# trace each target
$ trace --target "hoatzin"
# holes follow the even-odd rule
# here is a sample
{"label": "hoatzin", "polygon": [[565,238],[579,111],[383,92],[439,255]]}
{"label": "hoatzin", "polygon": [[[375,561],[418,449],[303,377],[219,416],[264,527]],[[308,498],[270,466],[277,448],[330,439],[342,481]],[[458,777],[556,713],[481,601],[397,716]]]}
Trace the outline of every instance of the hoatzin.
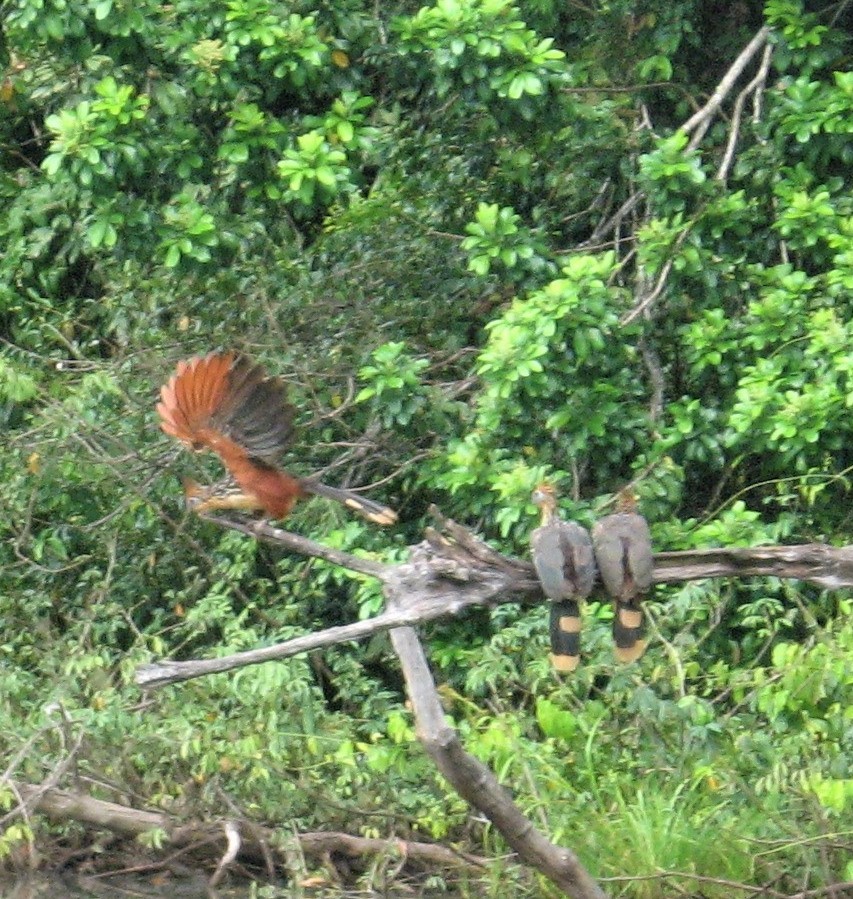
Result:
{"label": "hoatzin", "polygon": [[627,663],[639,659],[645,650],[643,611],[641,605],[641,595],[649,591],[652,584],[653,556],[650,533],[646,519],[637,512],[636,496],[627,488],[618,494],[616,512],[599,520],[592,529],[592,540],[599,572],[606,589],[614,602],[613,635],[617,660]]}
{"label": "hoatzin", "polygon": [[278,467],[279,457],[291,441],[293,408],[287,401],[285,384],[279,379],[268,377],[261,367],[235,351],[213,353],[179,362],[175,373],[161,389],[161,400],[157,406],[162,429],[195,450],[210,449],[220,456],[234,484],[209,488],[185,481],[188,504],[198,512],[220,509],[261,511],[272,518],[284,518],[298,499],[314,494],[337,501],[378,525],[391,525],[398,519],[394,510],[347,490],[331,487],[313,480],[291,476]]}
{"label": "hoatzin", "polygon": [[531,533],[532,558],[543,591],[551,603],[550,637],[552,650],[551,659],[554,669],[564,672],[572,672],[578,666],[580,659],[580,638],[581,622],[579,602],[590,594],[596,579],[596,565],[590,536],[586,529],[574,522],[561,520],[557,515],[556,491],[550,484],[541,484],[534,491],[530,500],[541,509],[541,525]]}

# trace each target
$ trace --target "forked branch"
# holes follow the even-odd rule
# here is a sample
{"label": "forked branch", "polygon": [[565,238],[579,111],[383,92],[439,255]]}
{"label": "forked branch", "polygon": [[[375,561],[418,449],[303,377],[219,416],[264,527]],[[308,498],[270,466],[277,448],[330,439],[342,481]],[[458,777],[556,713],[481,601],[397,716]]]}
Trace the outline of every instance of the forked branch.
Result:
{"label": "forked branch", "polygon": [[[139,666],[135,678],[138,685],[151,688],[285,658],[339,643],[363,639],[383,630],[419,624],[455,615],[470,607],[515,602],[544,602],[531,563],[501,555],[459,524],[434,512],[438,527],[425,530],[426,541],[411,548],[408,562],[391,566],[338,551],[262,522],[254,523],[244,519],[209,516],[209,520],[304,555],[320,558],[382,580],[385,590],[407,596],[405,605],[391,605],[373,618],[318,631],[277,644],[211,659],[180,661],[163,661]],[[853,586],[853,547],[833,547],[821,544],[743,548],[722,548],[658,553],[655,557],[654,583],[674,583],[718,577],[768,576],[803,580],[828,590]]]}

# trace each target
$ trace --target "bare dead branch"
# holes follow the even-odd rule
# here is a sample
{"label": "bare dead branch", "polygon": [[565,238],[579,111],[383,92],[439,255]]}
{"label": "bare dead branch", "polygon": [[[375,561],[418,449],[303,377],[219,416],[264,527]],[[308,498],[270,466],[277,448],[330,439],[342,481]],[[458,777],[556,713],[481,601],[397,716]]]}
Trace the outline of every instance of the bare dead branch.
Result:
{"label": "bare dead branch", "polygon": [[[465,528],[434,510],[434,516],[443,530],[427,529],[425,542],[411,548],[409,562],[390,566],[342,553],[262,522],[254,524],[222,516],[209,516],[209,520],[309,556],[321,558],[379,578],[388,596],[406,591],[406,606],[391,606],[373,618],[318,631],[277,644],[210,659],[149,663],[138,668],[135,677],[138,686],[153,688],[288,657],[348,641],[360,640],[384,630],[415,625],[455,615],[470,607],[515,602],[544,602],[533,567],[528,561],[502,556]],[[853,586],[853,546],[837,548],[817,543],[795,546],[714,549],[658,553],[655,557],[654,583],[673,583],[717,577],[769,576],[802,580],[826,589]]]}
{"label": "bare dead branch", "polygon": [[490,547],[482,540],[465,527],[458,524],[451,519],[445,517],[435,505],[431,505],[428,510],[431,516],[447,536],[443,538],[445,547],[457,546],[463,554],[467,554],[467,558],[491,567],[496,567],[511,574],[532,571],[528,563],[518,559],[504,556]]}
{"label": "bare dead branch", "polygon": [[220,882],[226,870],[238,857],[242,843],[239,827],[237,823],[229,819],[224,822],[224,831],[226,838],[226,849],[209,881],[209,885],[212,889]]}
{"label": "bare dead branch", "polygon": [[[469,606],[489,604],[498,596],[512,595],[517,602],[521,596],[537,596],[539,589],[532,566],[527,563],[500,556],[481,544],[500,564],[484,564],[463,553],[453,540],[437,547],[424,543],[412,548],[409,562],[393,567],[371,562],[371,570],[359,569],[380,578],[386,586],[403,584],[418,600],[406,608],[390,608],[371,619],[330,628],[270,646],[206,660],[166,661],[143,665],[136,670],[136,683],[144,687],[156,687],[269,661],[277,660],[343,642],[361,639],[390,628],[416,624],[457,614]],[[323,546],[265,524],[259,534],[271,542],[320,558],[330,558]],[[242,521],[210,516],[211,521],[255,536],[254,527]],[[451,521],[458,535],[464,530]],[[469,533],[472,547],[478,539]],[[360,564],[366,560],[349,556]]]}
{"label": "bare dead branch", "polygon": [[805,545],[707,549],[656,554],[654,579],[655,583],[669,583],[720,577],[740,577],[763,576],[802,580],[828,590],[853,586],[853,546],[834,547],[823,544],[803,544]]}
{"label": "bare dead branch", "polygon": [[713,117],[720,108],[743,71],[761,47],[768,41],[770,30],[768,26],[763,26],[741,52],[727,71],[704,106],[700,109],[681,126],[681,130],[689,134],[695,132],[686,149],[691,150],[698,146],[705,129]]}
{"label": "bare dead branch", "polygon": [[148,688],[159,687],[217,673],[221,673],[255,664],[287,658],[302,653],[345,642],[362,639],[380,631],[403,625],[418,623],[446,616],[450,613],[447,608],[437,604],[430,610],[423,608],[418,611],[387,611],[370,619],[327,629],[266,647],[241,652],[221,657],[202,660],[168,661],[142,665],[136,670],[135,679],[139,686]]}
{"label": "bare dead branch", "polygon": [[[198,846],[211,861],[224,858],[229,840],[233,843],[239,840],[238,856],[255,861],[263,861],[265,853],[276,844],[274,832],[252,822],[236,821],[185,824],[162,812],[152,812],[94,798],[85,794],[25,783],[15,782],[16,789],[27,802],[33,802],[32,810],[56,822],[74,821],[129,837],[136,837],[156,829],[164,831],[175,848]],[[439,845],[399,839],[371,839],[338,832],[307,832],[294,835],[302,852],[312,858],[323,859],[333,852],[353,857],[397,850],[415,864],[483,868],[489,860]],[[277,854],[281,859],[281,851],[273,849]]]}
{"label": "bare dead branch", "polygon": [[229,517],[203,514],[199,517],[222,526],[310,557],[321,559],[361,573],[380,577],[386,566],[380,563],[328,547],[296,534],[278,528],[266,521],[234,516]]}
{"label": "bare dead branch", "polygon": [[729,136],[725,152],[715,177],[719,181],[725,181],[731,168],[739,135],[743,107],[747,97],[752,93],[755,98],[755,112],[754,121],[758,118],[760,107],[760,96],[768,75],[774,47],[768,43],[764,48],[758,73],[738,95],[733,108]]}
{"label": "bare dead branch", "polygon": [[[465,751],[455,730],[446,722],[424,651],[412,624],[455,613],[470,605],[512,601],[541,595],[530,563],[502,556],[469,531],[433,509],[433,515],[442,531],[430,529],[425,542],[411,548],[409,561],[391,567],[372,562],[370,572],[382,581],[387,603],[386,611],[370,620],[329,629],[274,646],[217,659],[147,665],[137,670],[137,682],[150,687],[278,658],[388,629],[402,668],[416,720],[417,734],[428,754],[459,795],[491,821],[522,860],[531,865],[574,899],[603,899],[603,892],[569,849],[552,844],[516,806],[489,769]],[[665,583],[719,576],[768,576],[797,578],[828,588],[853,585],[853,547],[834,548],[816,543],[803,546],[720,549],[657,554],[655,562],[654,582]],[[333,559],[324,547],[264,524],[263,529],[218,517],[216,523],[250,533],[319,558]]]}
{"label": "bare dead branch", "polygon": [[[446,721],[423,648],[414,629],[407,627],[391,630],[391,640],[400,661],[416,720],[418,737],[432,760],[459,795],[481,812],[495,825],[522,860],[536,868],[574,899],[607,899],[571,850],[552,844],[521,812],[488,768],[464,750],[456,732]],[[401,594],[389,599],[390,604],[405,600]]]}

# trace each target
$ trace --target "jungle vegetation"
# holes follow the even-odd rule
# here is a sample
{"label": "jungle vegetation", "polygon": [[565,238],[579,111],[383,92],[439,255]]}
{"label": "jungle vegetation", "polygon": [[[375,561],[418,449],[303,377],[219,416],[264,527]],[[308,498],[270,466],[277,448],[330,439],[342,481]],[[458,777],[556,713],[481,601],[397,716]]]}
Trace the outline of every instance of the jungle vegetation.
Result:
{"label": "jungle vegetation", "polygon": [[[5,770],[0,858],[11,867],[92,843],[83,827],[16,815],[15,781],[55,785],[197,821],[239,815],[287,833],[322,830],[431,841],[495,859],[477,874],[428,871],[412,887],[467,896],[556,896],[551,886],[505,856],[505,843],[449,791],[417,742],[397,665],[386,636],[141,694],[132,677],[141,662],[227,654],[376,614],[382,598],[371,579],[222,530],[184,511],[179,477],[216,478],[217,460],[180,451],[159,429],[152,407],[176,361],[223,346],[247,352],[289,383],[300,426],[288,469],[368,491],[400,512],[399,526],[381,530],[317,499],[301,505],[284,526],[333,547],[394,563],[420,538],[432,503],[509,555],[525,556],[536,519],[529,492],[546,478],[560,486],[562,514],[590,525],[632,481],[659,550],[789,543],[853,544],[850,485],[853,466],[853,4],[773,0],[762,4],[659,0],[400,0],[376,4],[359,0],[7,0],[0,9],[0,738]],[[637,665],[614,665],[608,603],[587,604],[581,668],[566,679],[549,670],[546,607],[506,604],[425,626],[421,632],[449,714],[469,750],[489,765],[538,827],[576,852],[613,897],[842,896],[832,885],[853,882],[853,607],[849,593],[758,577],[660,587],[650,603],[652,645]],[[351,871],[351,888],[392,890],[408,876],[384,858]],[[154,832],[136,850],[151,860],[169,852]]]}

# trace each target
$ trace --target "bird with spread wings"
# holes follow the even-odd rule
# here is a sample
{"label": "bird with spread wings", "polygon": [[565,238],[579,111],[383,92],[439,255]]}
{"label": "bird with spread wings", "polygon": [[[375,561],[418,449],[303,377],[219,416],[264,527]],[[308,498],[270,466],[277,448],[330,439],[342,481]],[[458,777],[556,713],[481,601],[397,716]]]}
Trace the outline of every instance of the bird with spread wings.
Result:
{"label": "bird with spread wings", "polygon": [[161,389],[157,410],[163,430],[195,451],[210,449],[219,456],[234,483],[226,489],[201,487],[193,482],[185,482],[188,504],[198,512],[222,509],[260,511],[272,518],[282,518],[288,515],[297,500],[314,494],[339,502],[376,524],[392,525],[398,518],[392,509],[349,490],[332,487],[311,479],[295,477],[280,469],[280,457],[292,440],[294,409],[288,401],[285,384],[278,378],[268,377],[262,368],[240,353],[226,350],[179,362],[175,373]]}

